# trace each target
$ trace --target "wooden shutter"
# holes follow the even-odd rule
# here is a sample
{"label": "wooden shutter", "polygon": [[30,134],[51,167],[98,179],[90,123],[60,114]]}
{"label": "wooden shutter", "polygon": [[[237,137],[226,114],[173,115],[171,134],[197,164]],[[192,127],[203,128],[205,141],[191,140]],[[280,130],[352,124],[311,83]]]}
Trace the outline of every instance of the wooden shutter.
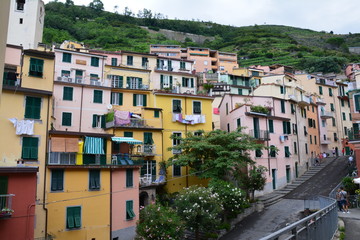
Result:
{"label": "wooden shutter", "polygon": [[30,158],[30,154],[31,150],[30,149],[30,138],[26,137],[23,137],[22,142],[22,159],[28,159]]}
{"label": "wooden shutter", "polygon": [[170,81],[169,88],[172,88],[173,84],[173,77],[172,76],[168,77],[170,78]]}
{"label": "wooden shutter", "polygon": [[[0,176],[0,195],[7,194],[8,182],[8,177],[6,176]],[[0,203],[1,204],[1,201]],[[0,206],[1,208],[1,205]]]}
{"label": "wooden shutter", "polygon": [[195,79],[191,78],[191,88],[194,88],[194,80]]}
{"label": "wooden shutter", "polygon": [[143,99],[143,106],[147,106],[147,96],[146,95],[142,95]]}
{"label": "wooden shutter", "polygon": [[270,120],[268,121],[269,125],[269,132],[272,133],[274,132],[273,120]]}
{"label": "wooden shutter", "polygon": [[160,116],[160,111],[158,110],[154,110],[154,118],[159,118]]}
{"label": "wooden shutter", "polygon": [[30,138],[30,145],[31,149],[30,158],[33,159],[37,159],[38,157],[38,138]]}
{"label": "wooden shutter", "polygon": [[358,112],[360,111],[360,95],[354,95],[355,107],[355,111]]}
{"label": "wooden shutter", "polygon": [[97,125],[97,115],[95,114],[94,113],[93,118],[92,126],[94,129]]}
{"label": "wooden shutter", "polygon": [[75,227],[74,216],[74,207],[68,207],[67,210],[67,228],[70,229],[74,228]]}
{"label": "wooden shutter", "polygon": [[137,106],[137,99],[136,101],[137,94],[133,94],[133,106]]}
{"label": "wooden shutter", "polygon": [[132,78],[128,77],[127,76],[127,80],[126,84],[127,84],[126,88],[131,88],[131,83],[130,79]]}
{"label": "wooden shutter", "polygon": [[184,77],[182,77],[182,87],[186,87],[186,78]]}
{"label": "wooden shutter", "polygon": [[101,128],[106,128],[106,122],[105,115],[102,115],[101,118]]}
{"label": "wooden shutter", "polygon": [[163,89],[163,80],[164,76],[162,75],[160,75],[160,89]]}
{"label": "wooden shutter", "polygon": [[138,85],[140,86],[138,86],[141,90],[142,86],[142,78],[138,78]]}
{"label": "wooden shutter", "polygon": [[133,170],[131,169],[126,169],[126,187],[132,187],[133,185]]}
{"label": "wooden shutter", "polygon": [[80,228],[81,226],[81,208],[79,207],[75,207],[74,210],[74,218],[75,226],[76,228]]}
{"label": "wooden shutter", "polygon": [[119,99],[118,103],[119,105],[123,105],[123,93],[118,93]]}
{"label": "wooden shutter", "polygon": [[287,125],[285,121],[283,121],[283,134],[286,134],[287,130]]}

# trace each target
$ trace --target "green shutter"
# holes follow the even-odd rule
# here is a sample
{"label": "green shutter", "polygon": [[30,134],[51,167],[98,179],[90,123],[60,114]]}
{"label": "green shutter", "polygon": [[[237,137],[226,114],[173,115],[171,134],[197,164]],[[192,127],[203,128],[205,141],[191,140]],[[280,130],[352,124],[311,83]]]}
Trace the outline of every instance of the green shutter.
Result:
{"label": "green shutter", "polygon": [[201,114],[201,103],[199,102],[193,102],[193,113],[196,114]]}
{"label": "green shutter", "polygon": [[186,78],[184,77],[182,77],[182,87],[186,87]]}
{"label": "green shutter", "polygon": [[[6,176],[0,176],[0,195],[7,194],[8,182],[8,177]],[[0,203],[0,208],[2,209],[1,205],[2,203],[1,201]]]}
{"label": "green shutter", "polygon": [[355,108],[355,112],[359,112],[360,110],[360,95],[358,94],[359,95],[354,95]]}
{"label": "green shutter", "polygon": [[133,187],[133,169],[126,169],[126,187]]}
{"label": "green shutter", "polygon": [[123,105],[123,93],[119,93],[119,100],[118,104],[121,105]]}
{"label": "green shutter", "polygon": [[32,137],[23,137],[22,142],[22,158],[25,159],[34,159],[34,160],[38,158],[38,138]]}
{"label": "green shutter", "polygon": [[51,191],[56,191],[63,190],[63,180],[64,172],[61,168],[61,170],[57,169],[53,169],[51,172]]}
{"label": "green shutter", "polygon": [[25,118],[41,119],[40,118],[41,102],[41,98],[37,97],[32,97],[28,96],[26,97],[25,112]]}
{"label": "green shutter", "polygon": [[142,78],[138,78],[138,84],[140,89],[142,89],[142,85],[143,87],[142,82]]}
{"label": "green shutter", "polygon": [[71,126],[71,119],[72,115],[71,113],[63,112],[62,115],[62,126]]}
{"label": "green shutter", "polygon": [[237,118],[237,128],[241,127],[241,119],[239,118]]}
{"label": "green shutter", "polygon": [[158,110],[154,110],[154,118],[159,118],[160,116],[160,111]]}
{"label": "green shutter", "polygon": [[95,57],[91,57],[91,66],[98,67],[99,65],[99,58]]}
{"label": "green shutter", "polygon": [[126,86],[126,88],[131,88],[131,80],[130,82],[131,78],[129,77],[127,77]]}
{"label": "green shutter", "polygon": [[152,133],[150,132],[144,132],[144,144],[153,144],[154,142],[152,137]]}
{"label": "green shutter", "polygon": [[162,75],[160,75],[160,89],[163,89],[163,80],[164,76]]}
{"label": "green shutter", "polygon": [[67,210],[67,228],[70,229],[71,229],[75,227],[74,214],[74,207],[68,207]]}
{"label": "green shutter", "polygon": [[332,90],[333,89],[329,88],[329,96],[330,96],[334,95],[332,94]]}
{"label": "green shutter", "polygon": [[195,79],[191,78],[191,88],[194,88],[194,80]]}
{"label": "green shutter", "polygon": [[269,125],[269,131],[270,133],[274,133],[274,129],[273,120],[270,120],[268,121]]}
{"label": "green shutter", "polygon": [[135,217],[135,214],[133,210],[133,201],[126,201],[126,219],[131,219]]}
{"label": "green shutter", "polygon": [[143,97],[143,106],[147,106],[147,96],[146,95],[142,95]]}
{"label": "green shutter", "polygon": [[173,77],[172,76],[168,77],[170,78],[170,81],[169,88],[172,89],[173,83]]}
{"label": "green shutter", "polygon": [[100,188],[100,170],[90,170],[89,173],[89,189],[92,190],[99,190]]}
{"label": "green shutter", "polygon": [[102,101],[103,91],[99,90],[94,90],[93,102],[96,103],[102,103]]}
{"label": "green shutter", "polygon": [[322,87],[323,86],[319,86],[319,94],[322,95],[323,94]]}
{"label": "green shutter", "polygon": [[97,126],[97,120],[96,122],[97,118],[97,115],[95,114],[93,115],[93,119],[92,126],[93,128]]}
{"label": "green shutter", "polygon": [[73,99],[73,88],[71,87],[64,87],[63,90],[63,100],[67,100],[72,101]]}
{"label": "green shutter", "polygon": [[284,113],[285,113],[285,101],[283,100],[281,100],[281,112]]}
{"label": "green shutter", "polygon": [[105,115],[102,115],[101,118],[101,128],[106,128],[106,120]]}
{"label": "green shutter", "polygon": [[283,122],[283,134],[286,134],[287,130],[287,124],[284,120]]}
{"label": "green shutter", "polygon": [[117,58],[112,58],[111,61],[111,65],[113,66],[117,66]]}
{"label": "green shutter", "polygon": [[291,123],[289,122],[287,122],[287,134],[291,134]]}
{"label": "green shutter", "polygon": [[76,228],[80,228],[81,226],[81,208],[79,207],[75,207],[74,210],[74,218],[75,226]]}
{"label": "green shutter", "polygon": [[137,99],[136,101],[137,94],[133,94],[133,106],[137,106]]}
{"label": "green shutter", "polygon": [[124,132],[124,137],[133,137],[133,132]]}

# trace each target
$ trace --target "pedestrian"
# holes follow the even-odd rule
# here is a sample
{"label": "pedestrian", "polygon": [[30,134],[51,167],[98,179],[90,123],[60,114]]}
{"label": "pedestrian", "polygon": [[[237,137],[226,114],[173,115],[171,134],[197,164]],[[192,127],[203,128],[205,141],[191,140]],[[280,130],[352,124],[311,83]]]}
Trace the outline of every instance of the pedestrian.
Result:
{"label": "pedestrian", "polygon": [[319,163],[319,158],[317,157],[315,157],[315,164],[313,165],[317,166],[321,165]]}
{"label": "pedestrian", "polygon": [[343,148],[342,151],[342,155],[345,156],[345,148]]}
{"label": "pedestrian", "polygon": [[352,166],[353,162],[353,157],[350,155],[348,159],[348,162],[349,166]]}
{"label": "pedestrian", "polygon": [[340,197],[342,209],[347,213],[351,213],[348,210],[347,192],[345,191],[343,187],[341,187],[340,190]]}
{"label": "pedestrian", "polygon": [[353,149],[350,150],[350,155],[353,155]]}
{"label": "pedestrian", "polygon": [[324,154],[319,153],[318,156],[319,162],[322,163],[323,155]]}
{"label": "pedestrian", "polygon": [[342,207],[341,197],[340,193],[341,191],[340,187],[337,191],[336,196],[337,203],[339,211],[342,212],[344,211]]}
{"label": "pedestrian", "polygon": [[326,158],[327,156],[327,155],[324,151],[323,153],[323,158]]}
{"label": "pedestrian", "polygon": [[333,146],[332,152],[334,158],[336,155],[336,151],[334,147]]}

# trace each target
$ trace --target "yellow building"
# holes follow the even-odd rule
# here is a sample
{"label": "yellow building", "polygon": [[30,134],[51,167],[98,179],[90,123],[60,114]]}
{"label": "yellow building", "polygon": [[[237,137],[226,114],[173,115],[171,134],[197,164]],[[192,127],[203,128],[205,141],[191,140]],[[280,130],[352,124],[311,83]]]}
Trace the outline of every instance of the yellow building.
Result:
{"label": "yellow building", "polygon": [[[162,138],[163,160],[166,161],[173,156],[174,151],[170,151],[167,149],[180,143],[176,140],[172,140],[170,135],[175,135],[185,137],[188,132],[195,132],[199,130],[203,130],[207,132],[212,130],[212,105],[213,97],[188,94],[169,93],[161,91],[157,91],[152,94],[154,94],[154,106],[163,109],[163,134]],[[206,180],[201,180],[194,176],[189,176],[189,168],[187,167],[174,166],[167,169],[167,179],[166,190],[169,192],[177,192],[186,187],[197,184],[204,185],[208,184]]]}
{"label": "yellow building", "polygon": [[[47,138],[47,133],[50,126],[49,118],[52,107],[53,82],[54,62],[54,52],[35,50],[23,50],[22,64],[20,68],[21,48],[10,46],[7,51],[10,54],[6,57],[11,64],[7,65],[5,72],[7,72],[2,91],[2,102],[0,112],[1,120],[2,145],[0,149],[2,161],[2,165],[11,166],[17,166],[17,164],[22,164],[26,166],[35,166],[39,167],[36,197],[38,203],[44,203],[44,180],[46,156]],[[35,222],[35,237],[45,237],[46,214],[42,204],[37,204],[35,208],[36,221]],[[13,64],[18,60],[18,65]]]}

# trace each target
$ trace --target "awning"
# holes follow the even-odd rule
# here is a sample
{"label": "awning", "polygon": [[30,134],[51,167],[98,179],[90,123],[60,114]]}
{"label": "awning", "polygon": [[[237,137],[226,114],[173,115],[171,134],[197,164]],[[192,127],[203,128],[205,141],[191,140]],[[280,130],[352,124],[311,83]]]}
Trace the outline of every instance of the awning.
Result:
{"label": "awning", "polygon": [[52,137],[51,140],[51,151],[54,152],[78,152],[79,149],[78,144],[78,138],[62,138]]}
{"label": "awning", "polygon": [[134,139],[135,138],[129,137],[113,137],[111,138],[112,140],[113,141],[121,143],[136,144],[142,144],[142,141]]}

